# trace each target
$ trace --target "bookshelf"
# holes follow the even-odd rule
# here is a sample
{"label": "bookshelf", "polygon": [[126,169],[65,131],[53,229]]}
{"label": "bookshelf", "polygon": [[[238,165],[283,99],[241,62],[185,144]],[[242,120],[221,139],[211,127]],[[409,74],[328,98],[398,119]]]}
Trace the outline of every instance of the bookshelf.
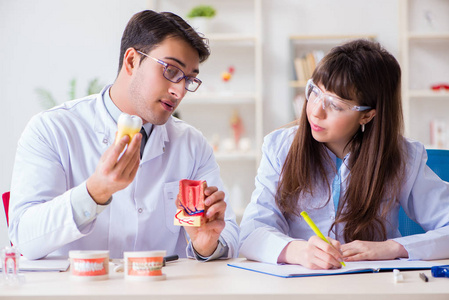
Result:
{"label": "bookshelf", "polygon": [[[188,93],[178,108],[180,118],[199,129],[215,149],[215,156],[219,166],[229,200],[236,214],[239,221],[254,189],[254,181],[261,154],[261,147],[263,138],[262,89],[262,0],[231,0],[227,1],[213,0],[193,0],[189,1],[175,0],[152,0],[150,9],[158,11],[170,11],[184,18],[192,7],[200,4],[213,6],[217,12],[216,16],[211,20],[208,31],[203,33],[209,41],[211,55],[208,60],[201,65],[199,77],[203,82],[199,90],[194,93]],[[236,111],[240,117],[244,128],[240,145],[232,145],[233,133],[231,126],[231,121]],[[231,65],[236,69],[229,82],[223,82],[221,73],[228,70]]]}
{"label": "bookshelf", "polygon": [[326,54],[334,47],[347,41],[361,38],[374,40],[377,37],[374,35],[367,34],[363,35],[296,35],[290,36],[289,41],[290,60],[291,66],[289,86],[290,93],[290,98],[293,104],[293,111],[292,118],[296,119],[299,117],[303,104],[305,100],[304,91],[307,81],[311,76],[315,67],[321,59]]}
{"label": "bookshelf", "polygon": [[[449,44],[449,2],[437,0],[420,1],[416,0],[400,0],[400,40],[402,76],[402,91],[406,136],[424,143],[429,148],[449,149],[449,117],[447,113],[449,109],[449,58],[448,54]],[[433,89],[445,84],[447,88]]]}

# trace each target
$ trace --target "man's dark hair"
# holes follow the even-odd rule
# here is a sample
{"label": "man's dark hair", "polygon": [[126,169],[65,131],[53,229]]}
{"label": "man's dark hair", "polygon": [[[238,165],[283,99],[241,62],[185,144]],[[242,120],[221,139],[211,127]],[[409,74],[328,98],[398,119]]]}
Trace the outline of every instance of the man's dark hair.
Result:
{"label": "man's dark hair", "polygon": [[[145,53],[149,52],[168,37],[174,37],[182,39],[192,46],[198,52],[199,56],[200,62],[204,61],[209,57],[210,53],[207,40],[199,35],[190,25],[177,15],[169,12],[163,12],[159,13],[151,10],[146,10],[136,14],[131,18],[126,27],[122,36],[118,72],[120,72],[123,63],[124,55],[127,49],[134,48]],[[142,56],[141,60],[145,59],[145,56]]]}

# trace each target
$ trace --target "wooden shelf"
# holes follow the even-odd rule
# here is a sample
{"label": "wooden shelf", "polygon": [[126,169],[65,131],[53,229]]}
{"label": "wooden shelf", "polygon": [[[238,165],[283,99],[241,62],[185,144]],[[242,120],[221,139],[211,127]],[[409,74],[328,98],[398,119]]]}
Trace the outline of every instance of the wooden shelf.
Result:
{"label": "wooden shelf", "polygon": [[427,98],[449,98],[449,91],[442,90],[438,91],[426,90],[409,90],[409,96],[415,98],[420,98],[418,97]]}
{"label": "wooden shelf", "polygon": [[372,40],[376,39],[376,35],[366,34],[368,35],[294,35],[290,36],[290,40],[293,41],[297,41],[304,42],[304,40],[310,40],[316,42],[318,42],[324,44],[334,43],[335,41],[342,40],[363,39],[363,38]]}
{"label": "wooden shelf", "polygon": [[244,160],[251,161],[255,161],[257,157],[256,153],[254,151],[244,152],[239,152],[235,151],[237,152],[225,153],[221,152],[217,152],[216,151],[215,156],[218,162],[223,161],[240,161]]}
{"label": "wooden shelf", "polygon": [[206,36],[211,42],[217,41],[215,42],[222,42],[220,41],[229,42],[240,41],[251,42],[255,42],[257,41],[257,37],[253,35],[246,34],[232,33],[211,33]]}
{"label": "wooden shelf", "polygon": [[[220,176],[225,187],[237,187],[241,194],[232,189],[228,190],[229,203],[237,198],[241,198],[241,205],[246,206],[254,189],[253,185],[260,159],[264,133],[263,94],[264,83],[263,78],[263,46],[262,41],[264,36],[262,0],[201,0],[203,4],[214,6],[220,14],[210,25],[210,30],[204,32],[204,36],[208,41],[212,56],[200,67],[202,73],[199,77],[204,79],[204,83],[200,90],[194,93],[187,93],[179,107],[180,116],[189,124],[199,129],[212,145],[218,137],[218,150],[214,155],[216,160],[220,167]],[[235,139],[231,121],[235,110],[240,114],[244,127],[242,138],[250,139],[250,147],[248,151],[235,151],[223,153],[228,139]],[[170,11],[181,16],[186,15],[196,1],[174,0],[153,0],[153,10],[160,11]],[[240,81],[231,83],[233,90],[224,84],[219,76],[230,64],[236,67],[236,77]],[[228,26],[229,22],[238,23],[240,26]],[[242,211],[237,214],[241,219]],[[197,31],[202,32],[200,27]]]}
{"label": "wooden shelf", "polygon": [[236,93],[232,94],[220,93],[206,93],[202,94],[194,94],[196,95],[191,94],[185,97],[181,105],[197,105],[199,104],[204,105],[208,105],[221,104],[219,105],[228,104],[254,104],[256,98],[255,94],[251,93]]}
{"label": "wooden shelf", "polygon": [[407,34],[407,38],[410,40],[449,40],[449,33],[422,33],[414,32],[410,32]]}
{"label": "wooden shelf", "polygon": [[[426,145],[430,145],[434,142],[430,133],[432,126],[432,122],[438,120],[440,124],[449,123],[449,119],[445,113],[449,106],[449,91],[444,90],[432,91],[429,86],[445,81],[448,69],[446,49],[449,44],[449,33],[447,24],[443,23],[433,24],[425,23],[422,17],[423,7],[430,13],[438,13],[437,19],[446,15],[449,10],[449,2],[436,0],[419,1],[413,0],[399,0],[399,12],[400,20],[399,24],[401,65],[402,73],[401,86],[403,94],[402,99],[404,115],[405,136],[418,141]],[[428,87],[420,89],[412,89],[411,86]]]}
{"label": "wooden shelf", "polygon": [[307,83],[308,82],[303,81],[299,81],[295,80],[297,81],[291,81],[289,82],[289,86],[295,88],[305,88]]}

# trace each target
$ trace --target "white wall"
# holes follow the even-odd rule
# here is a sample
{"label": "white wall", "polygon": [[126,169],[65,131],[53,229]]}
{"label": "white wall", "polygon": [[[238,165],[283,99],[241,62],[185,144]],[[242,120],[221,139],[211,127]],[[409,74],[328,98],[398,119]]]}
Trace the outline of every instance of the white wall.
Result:
{"label": "white wall", "polygon": [[[0,121],[0,134],[2,142],[0,149],[1,164],[0,173],[0,192],[9,190],[16,145],[21,133],[31,116],[42,110],[35,92],[36,87],[48,88],[60,102],[68,100],[69,81],[75,77],[78,83],[77,96],[84,96],[87,82],[97,76],[103,84],[111,83],[115,78],[118,61],[120,38],[127,21],[134,13],[149,7],[149,1],[141,0],[124,1],[116,0],[80,0],[74,1],[38,0],[0,0],[0,110],[2,114]],[[384,0],[277,0],[263,0],[264,44],[264,132],[266,133],[290,121],[292,115],[288,87],[290,64],[288,53],[288,36],[298,34],[348,34],[369,33],[378,35],[379,41],[397,57],[398,51],[398,1]],[[0,212],[0,246],[6,245],[8,241],[4,216]]]}

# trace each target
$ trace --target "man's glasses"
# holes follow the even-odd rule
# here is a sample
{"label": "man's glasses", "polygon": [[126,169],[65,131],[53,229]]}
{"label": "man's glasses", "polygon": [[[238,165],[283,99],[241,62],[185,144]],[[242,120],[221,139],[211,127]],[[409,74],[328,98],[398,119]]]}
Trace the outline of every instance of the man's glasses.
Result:
{"label": "man's glasses", "polygon": [[202,82],[201,80],[195,77],[190,76],[186,76],[182,70],[177,67],[167,63],[163,61],[150,56],[142,52],[137,50],[137,52],[147,57],[152,59],[158,63],[164,66],[163,75],[169,81],[174,83],[178,83],[185,78],[185,89],[191,92],[195,92],[201,84]]}
{"label": "man's glasses", "polygon": [[344,113],[350,111],[364,111],[372,108],[368,106],[359,106],[353,105],[347,102],[348,101],[335,96],[324,93],[317,85],[316,86],[312,80],[313,79],[309,79],[306,86],[305,92],[307,101],[315,104],[322,100],[322,109],[332,113],[339,114]]}

